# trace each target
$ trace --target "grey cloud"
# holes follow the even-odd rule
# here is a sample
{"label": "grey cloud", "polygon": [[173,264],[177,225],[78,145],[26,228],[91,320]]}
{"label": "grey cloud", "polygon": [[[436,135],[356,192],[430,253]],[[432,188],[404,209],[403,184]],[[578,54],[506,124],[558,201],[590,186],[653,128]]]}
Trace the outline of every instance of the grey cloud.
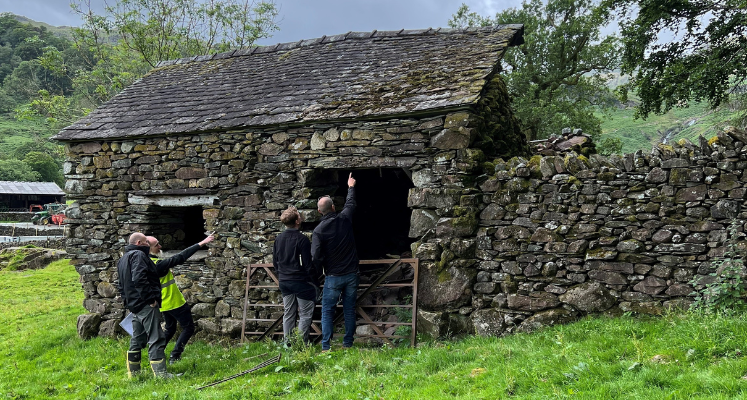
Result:
{"label": "grey cloud", "polygon": [[[289,42],[354,31],[391,30],[445,27],[452,14],[458,9],[462,2],[468,4],[473,11],[487,15],[494,13],[497,9],[519,6],[520,0],[499,1],[495,0],[352,0],[278,0],[281,18],[279,22],[280,29],[270,38],[261,40],[258,44],[267,45],[284,42]],[[70,9],[68,0],[0,0],[0,12],[11,12],[39,21],[58,26],[63,25],[78,26],[81,21]],[[91,0],[95,7],[101,10],[104,0]]]}

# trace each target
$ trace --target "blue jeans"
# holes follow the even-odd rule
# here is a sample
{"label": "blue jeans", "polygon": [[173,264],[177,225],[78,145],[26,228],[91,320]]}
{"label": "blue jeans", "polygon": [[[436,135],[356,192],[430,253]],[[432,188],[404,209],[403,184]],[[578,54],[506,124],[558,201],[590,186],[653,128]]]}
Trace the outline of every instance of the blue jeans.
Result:
{"label": "blue jeans", "polygon": [[345,326],[345,335],[343,339],[343,347],[351,347],[353,343],[354,335],[356,328],[356,309],[357,291],[359,284],[359,279],[358,272],[341,276],[326,276],[322,298],[322,349],[326,350],[330,349],[330,342],[334,328],[333,323],[335,316],[335,307],[342,294],[343,311]]}

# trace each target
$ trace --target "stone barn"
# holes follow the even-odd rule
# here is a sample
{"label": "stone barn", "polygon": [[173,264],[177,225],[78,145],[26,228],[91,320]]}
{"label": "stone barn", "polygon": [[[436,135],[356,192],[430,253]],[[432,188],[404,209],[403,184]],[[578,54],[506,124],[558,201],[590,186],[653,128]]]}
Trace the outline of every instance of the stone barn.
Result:
{"label": "stone barn", "polygon": [[[689,306],[696,290],[718,280],[718,259],[730,250],[747,248],[728,228],[745,231],[747,134],[732,127],[696,144],[685,140],[655,147],[651,152],[605,157],[553,138],[540,155],[532,156],[508,105],[508,94],[499,76],[501,55],[508,47],[522,43],[522,26],[509,25],[460,31],[432,30],[354,33],[166,62],[85,118],[55,136],[67,145],[66,192],[75,203],[69,210],[68,251],[81,277],[88,313],[78,320],[82,334],[112,335],[123,311],[114,291],[115,263],[131,231],[142,231],[159,237],[165,249],[179,250],[199,240],[207,229],[220,234],[210,249],[175,271],[177,282],[192,306],[201,334],[237,336],[240,331],[247,266],[270,261],[273,239],[282,230],[278,213],[293,203],[307,216],[307,232],[319,219],[314,206],[319,196],[329,194],[341,207],[350,171],[358,180],[358,211],[355,217],[356,240],[362,260],[413,255],[420,260],[418,329],[433,336],[466,333],[496,335],[570,321],[592,312],[660,314],[668,308]],[[282,299],[266,293],[263,302],[278,304]]]}
{"label": "stone barn", "polygon": [[468,318],[476,272],[475,242],[480,210],[485,207],[479,183],[486,160],[528,154],[529,146],[510,110],[507,91],[499,75],[501,58],[508,47],[523,43],[521,24],[465,30],[438,29],[358,32],[164,62],[111,100],[54,137],[66,144],[67,160],[64,167],[67,198],[76,201],[67,212],[69,228],[68,251],[81,278],[88,315],[79,320],[89,334],[112,335],[123,314],[122,304],[115,299],[116,262],[131,231],[141,231],[158,237],[166,250],[180,250],[200,240],[206,231],[216,231],[220,239],[175,272],[177,282],[191,305],[200,330],[207,333],[237,336],[241,324],[246,268],[251,263],[270,262],[274,237],[283,229],[277,217],[289,205],[296,205],[306,217],[305,230],[311,230],[317,221],[316,199],[329,193],[341,208],[349,171],[358,179],[358,211],[355,218],[356,240],[361,260],[404,255],[413,250],[427,262],[421,263],[420,308]]}

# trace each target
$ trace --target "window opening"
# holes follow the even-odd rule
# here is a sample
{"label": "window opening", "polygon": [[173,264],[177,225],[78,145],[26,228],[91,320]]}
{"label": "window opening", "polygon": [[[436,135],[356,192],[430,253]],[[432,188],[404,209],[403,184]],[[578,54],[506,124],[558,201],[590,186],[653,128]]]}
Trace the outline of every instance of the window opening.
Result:
{"label": "window opening", "polygon": [[206,237],[205,232],[205,221],[203,217],[203,211],[201,206],[179,207],[168,207],[154,206],[148,234],[157,237],[165,250],[182,250],[201,241]]}

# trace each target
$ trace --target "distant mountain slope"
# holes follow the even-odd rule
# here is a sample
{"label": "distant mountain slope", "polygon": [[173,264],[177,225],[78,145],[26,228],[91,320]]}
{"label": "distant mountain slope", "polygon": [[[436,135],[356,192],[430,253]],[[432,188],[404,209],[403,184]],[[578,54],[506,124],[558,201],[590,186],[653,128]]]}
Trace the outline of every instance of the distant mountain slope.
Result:
{"label": "distant mountain slope", "polygon": [[646,120],[634,118],[634,111],[632,107],[619,108],[612,111],[609,117],[603,117],[602,128],[603,135],[608,135],[621,139],[624,153],[634,152],[640,149],[648,152],[657,143],[668,143],[685,138],[696,144],[699,135],[709,138],[715,136],[718,130],[723,128],[737,113],[730,110],[726,107],[722,107],[715,111],[709,109],[706,103],[695,103],[687,108],[676,108],[663,115],[650,115]]}
{"label": "distant mountain slope", "polygon": [[33,20],[27,17],[15,14],[7,13],[13,15],[16,20],[23,23],[28,23],[34,26],[42,26],[55,35],[61,37],[72,39],[72,35],[71,31],[72,27],[68,26],[54,26],[46,23]]}

